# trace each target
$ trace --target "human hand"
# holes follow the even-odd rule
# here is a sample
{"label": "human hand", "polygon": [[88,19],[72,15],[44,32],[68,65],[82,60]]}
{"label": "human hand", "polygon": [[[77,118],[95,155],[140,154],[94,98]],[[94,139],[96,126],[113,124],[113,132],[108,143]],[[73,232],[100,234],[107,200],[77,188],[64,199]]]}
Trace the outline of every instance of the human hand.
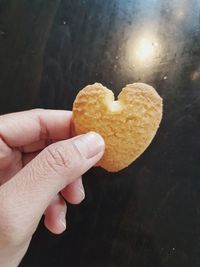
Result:
{"label": "human hand", "polygon": [[31,110],[29,111],[21,112],[0,116],[0,226],[0,258],[1,266],[6,267],[16,267],[19,263],[26,252],[33,235],[43,214],[45,214],[45,226],[52,232],[58,234],[63,232],[66,227],[65,219],[67,208],[65,200],[70,203],[77,204],[81,202],[84,198],[84,189],[82,183],[81,175],[97,163],[104,153],[104,141],[97,133],[90,133],[77,137],[71,138],[71,119],[72,113],[68,111],[40,110]]}

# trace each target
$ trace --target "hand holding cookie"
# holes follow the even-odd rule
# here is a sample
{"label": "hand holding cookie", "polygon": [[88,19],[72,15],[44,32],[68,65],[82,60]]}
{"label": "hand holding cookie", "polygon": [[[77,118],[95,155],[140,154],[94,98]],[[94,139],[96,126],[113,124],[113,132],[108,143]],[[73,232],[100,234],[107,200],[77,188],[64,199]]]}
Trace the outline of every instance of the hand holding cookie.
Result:
{"label": "hand holding cookie", "polygon": [[115,102],[113,92],[97,82],[93,85],[88,85],[78,93],[73,106],[73,118],[76,134],[83,134],[90,131],[94,131],[100,134],[104,138],[106,146],[105,152],[98,165],[111,172],[116,172],[128,166],[142,154],[150,144],[156,133],[162,118],[162,99],[155,90],[154,88],[146,84],[140,83],[130,84],[123,88],[116,101]]}

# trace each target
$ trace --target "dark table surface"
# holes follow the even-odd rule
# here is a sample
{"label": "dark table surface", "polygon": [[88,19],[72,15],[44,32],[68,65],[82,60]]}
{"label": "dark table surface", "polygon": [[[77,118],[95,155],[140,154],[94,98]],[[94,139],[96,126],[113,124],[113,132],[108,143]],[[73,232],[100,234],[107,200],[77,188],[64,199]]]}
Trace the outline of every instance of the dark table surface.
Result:
{"label": "dark table surface", "polygon": [[97,81],[114,90],[117,95],[125,84],[142,81],[153,85],[164,99],[164,117],[158,133],[152,144],[142,156],[128,168],[116,174],[111,174],[101,169],[93,169],[84,176],[84,183],[86,190],[86,200],[79,206],[70,206],[68,214],[68,230],[62,236],[54,236],[45,229],[42,223],[34,236],[29,250],[21,265],[29,267],[122,267],[200,267],[200,83],[200,4],[199,0],[55,0],[0,0],[0,112],[5,113],[38,107],[60,109],[71,109],[74,98],[82,87]]}

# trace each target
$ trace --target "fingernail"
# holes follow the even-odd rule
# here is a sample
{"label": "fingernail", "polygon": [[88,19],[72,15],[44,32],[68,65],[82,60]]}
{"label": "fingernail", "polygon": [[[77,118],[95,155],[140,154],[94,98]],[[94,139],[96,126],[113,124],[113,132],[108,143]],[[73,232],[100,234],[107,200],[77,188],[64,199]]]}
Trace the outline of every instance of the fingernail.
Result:
{"label": "fingernail", "polygon": [[64,232],[66,229],[66,219],[64,211],[63,213],[62,211],[59,215],[59,221],[60,225]]}
{"label": "fingernail", "polygon": [[85,197],[85,193],[82,187],[79,187],[80,200],[81,199],[82,201]]}
{"label": "fingernail", "polygon": [[74,143],[76,147],[82,156],[88,159],[92,158],[93,157],[103,151],[104,149],[105,144],[103,138],[98,134],[94,132],[89,132],[89,133],[82,135],[78,137],[74,140]]}
{"label": "fingernail", "polygon": [[82,177],[80,177],[76,180],[77,186],[77,194],[79,194],[79,200],[82,201],[85,197],[85,192],[82,181]]}

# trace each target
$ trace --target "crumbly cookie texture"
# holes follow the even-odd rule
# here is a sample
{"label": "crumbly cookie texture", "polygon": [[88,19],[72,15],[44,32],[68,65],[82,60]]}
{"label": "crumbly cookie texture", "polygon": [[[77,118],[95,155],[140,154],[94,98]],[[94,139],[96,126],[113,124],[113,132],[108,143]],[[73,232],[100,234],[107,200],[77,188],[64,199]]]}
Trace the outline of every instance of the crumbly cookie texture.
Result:
{"label": "crumbly cookie texture", "polygon": [[118,97],[115,101],[113,92],[99,83],[94,83],[96,84],[86,86],[78,94],[73,105],[73,120],[76,134],[83,134],[90,131],[94,131],[100,134],[104,138],[106,146],[105,152],[98,165],[111,172],[116,172],[128,166],[141,155],[150,144],[156,133],[162,118],[162,99],[153,87],[143,83],[139,83],[129,84],[124,87]]}

